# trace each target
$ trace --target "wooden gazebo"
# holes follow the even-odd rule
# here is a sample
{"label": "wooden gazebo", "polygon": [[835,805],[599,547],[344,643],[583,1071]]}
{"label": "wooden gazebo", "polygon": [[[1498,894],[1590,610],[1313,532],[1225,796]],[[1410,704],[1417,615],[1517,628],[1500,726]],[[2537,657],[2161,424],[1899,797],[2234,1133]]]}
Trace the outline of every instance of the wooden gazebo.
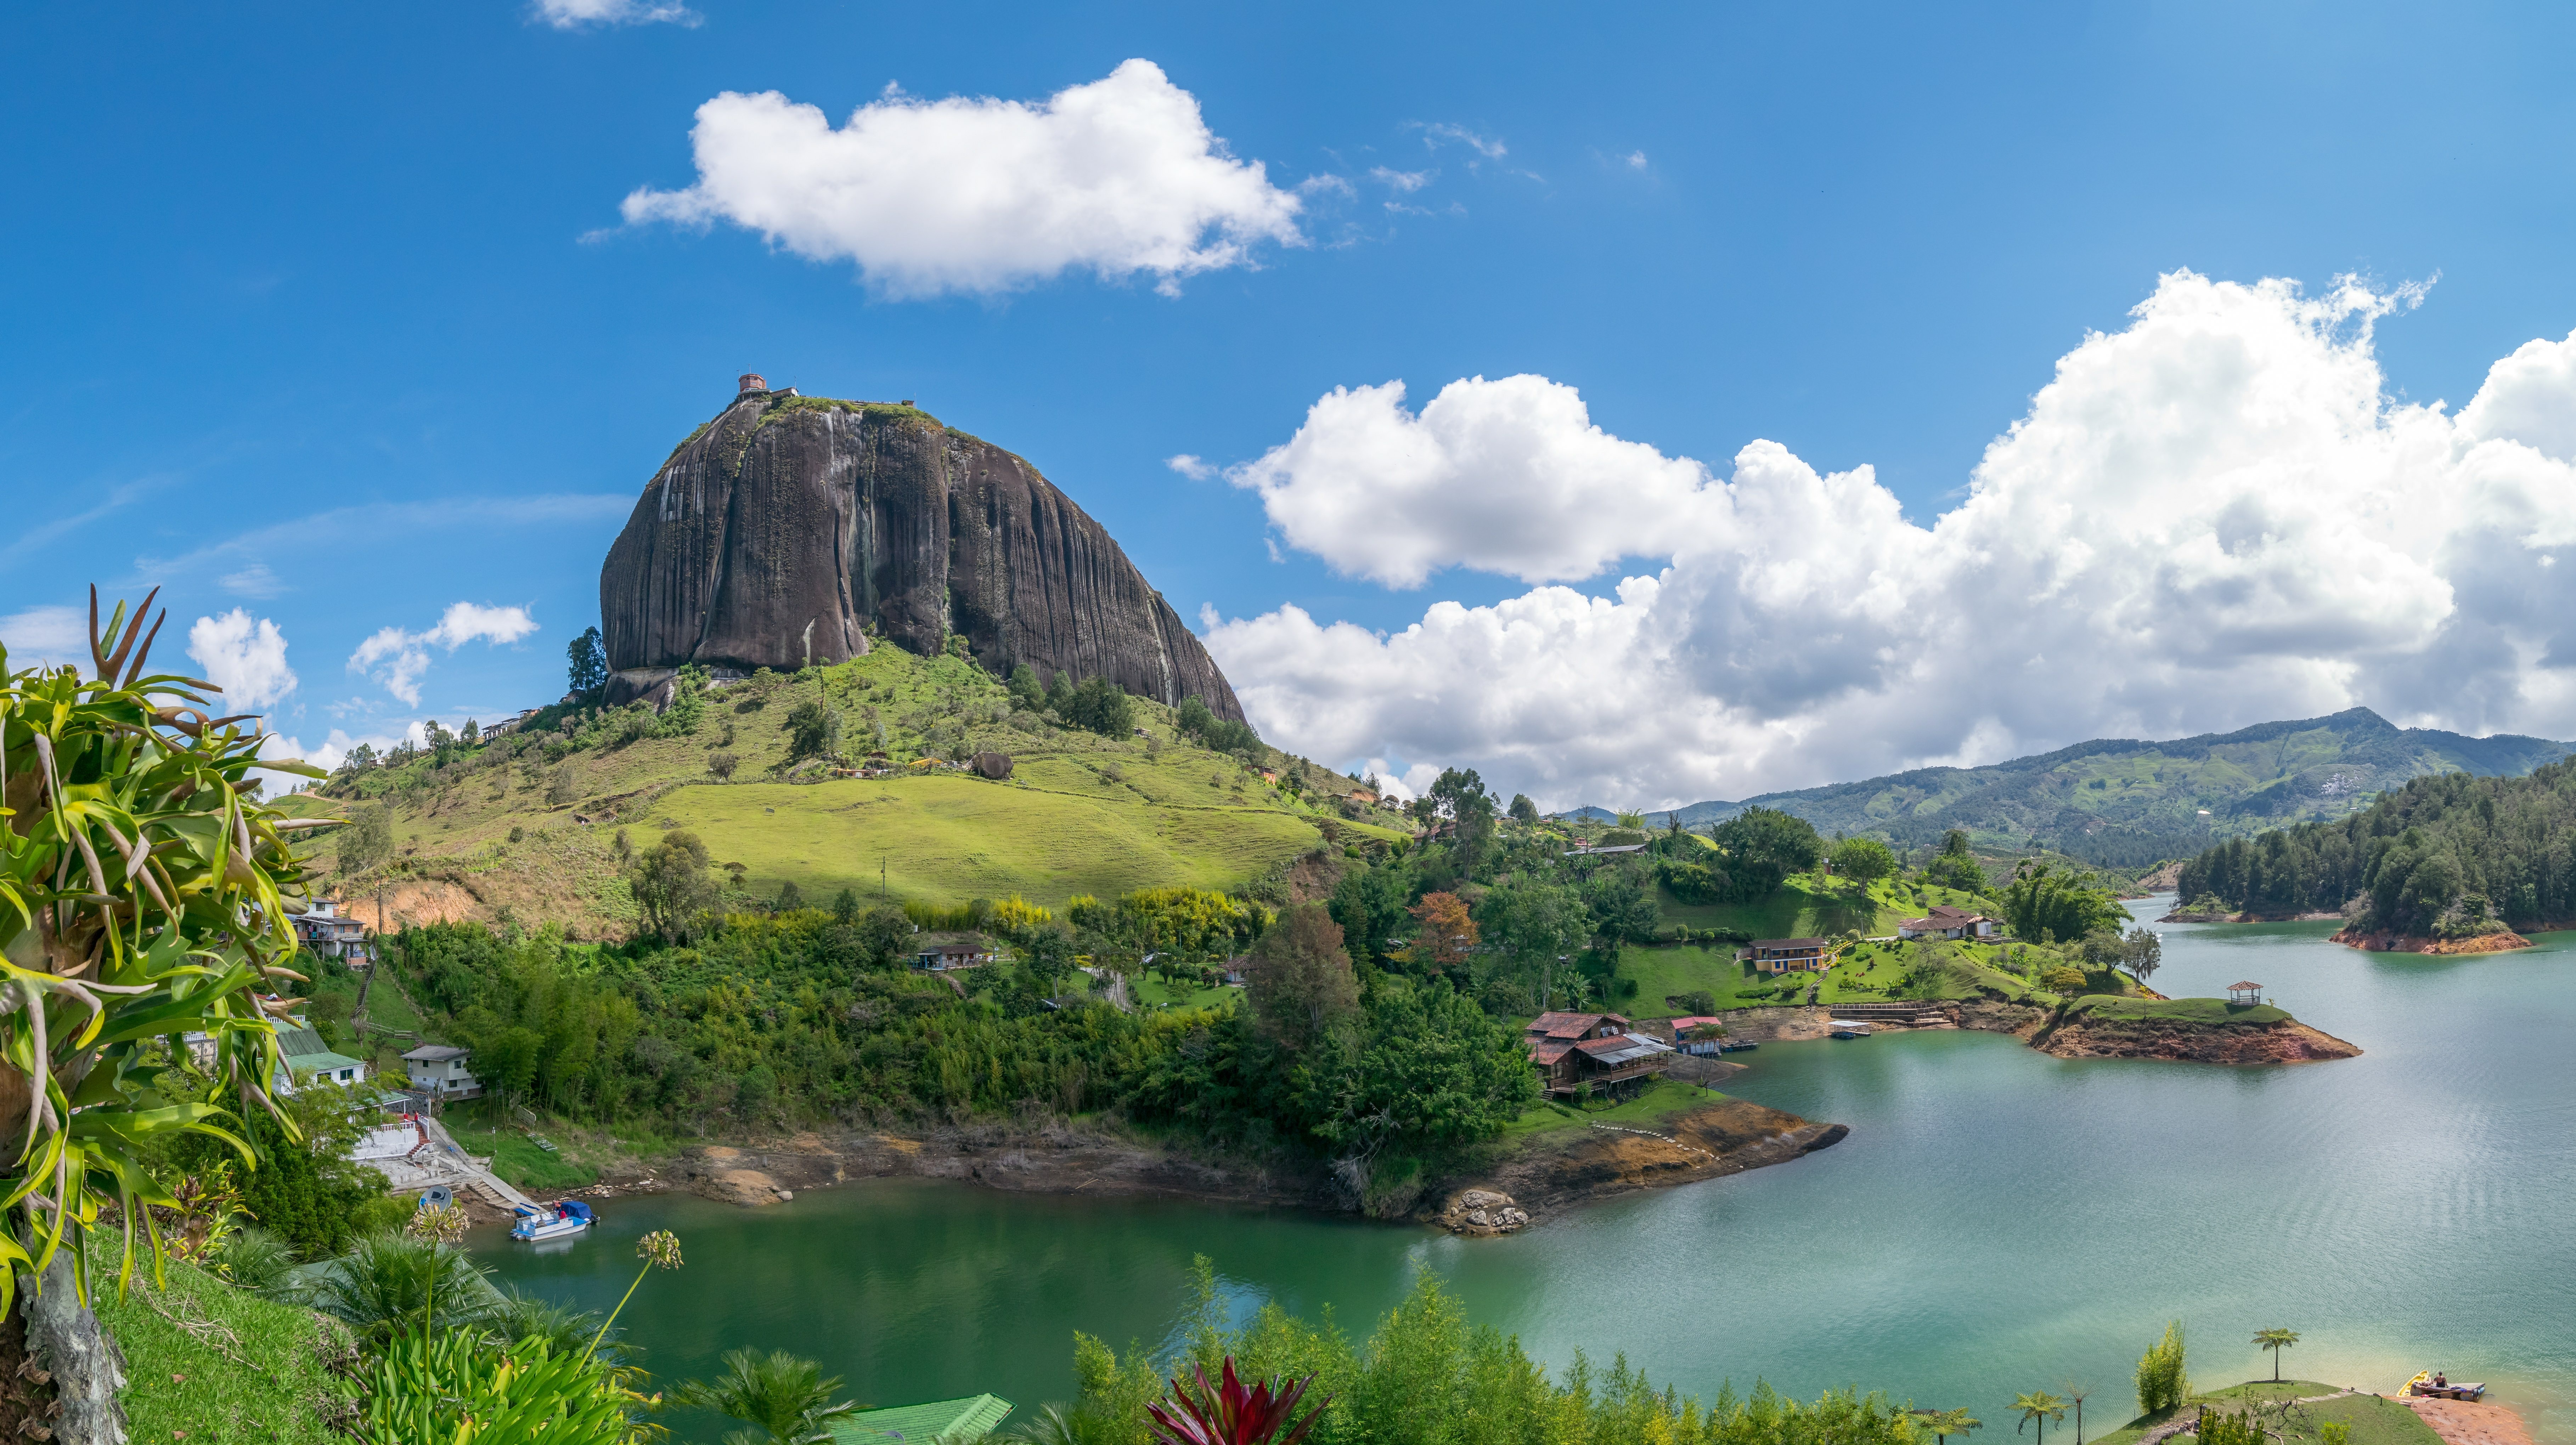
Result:
{"label": "wooden gazebo", "polygon": [[2262,986],[2258,983],[2241,981],[2228,986],[2229,1002],[2233,1005],[2259,1005],[2262,1001]]}

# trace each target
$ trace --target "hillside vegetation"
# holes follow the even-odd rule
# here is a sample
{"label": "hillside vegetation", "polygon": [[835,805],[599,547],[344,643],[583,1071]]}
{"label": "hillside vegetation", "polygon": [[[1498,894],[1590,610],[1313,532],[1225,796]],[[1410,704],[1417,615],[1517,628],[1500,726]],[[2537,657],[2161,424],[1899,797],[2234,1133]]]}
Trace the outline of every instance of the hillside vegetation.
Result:
{"label": "hillside vegetation", "polygon": [[2458,774],[2418,779],[2341,822],[2301,825],[2210,848],[2180,869],[2180,897],[2258,916],[2340,911],[2356,933],[2448,938],[2564,924],[2576,918],[2576,761],[2550,764],[2524,778],[2474,777]]}
{"label": "hillside vegetation", "polygon": [[2475,738],[2439,730],[2398,728],[2364,708],[2327,717],[2263,724],[2238,731],[2169,741],[2093,740],[2049,753],[1976,768],[1933,768],[1728,802],[1700,802],[1677,810],[1685,827],[1705,826],[1757,805],[1795,813],[1828,834],[1870,833],[1907,850],[1933,843],[1948,828],[1965,829],[1981,850],[2025,850],[2040,844],[2090,864],[2135,868],[2201,851],[2213,841],[2304,820],[2336,821],[2375,795],[2431,773],[2517,776],[2566,756],[2574,744],[2510,735]]}
{"label": "hillside vegetation", "polygon": [[[563,922],[577,937],[624,936],[641,920],[626,876],[628,859],[674,828],[701,837],[735,907],[776,900],[785,884],[819,900],[846,888],[944,904],[1018,895],[1045,906],[1161,885],[1238,889],[1278,875],[1302,855],[1406,837],[1391,816],[1345,803],[1356,781],[1265,747],[1240,725],[1215,724],[1188,735],[1175,712],[1142,700],[1018,689],[952,654],[923,659],[883,644],[858,660],[790,675],[768,673],[685,697],[658,719],[649,708],[549,707],[502,737],[433,734],[427,746],[353,759],[317,794],[288,799],[289,812],[358,819],[305,845],[332,887],[363,907],[383,888],[393,917]],[[998,783],[943,764],[989,750],[1010,756],[1013,775]],[[826,752],[899,770],[884,779],[832,778]]]}

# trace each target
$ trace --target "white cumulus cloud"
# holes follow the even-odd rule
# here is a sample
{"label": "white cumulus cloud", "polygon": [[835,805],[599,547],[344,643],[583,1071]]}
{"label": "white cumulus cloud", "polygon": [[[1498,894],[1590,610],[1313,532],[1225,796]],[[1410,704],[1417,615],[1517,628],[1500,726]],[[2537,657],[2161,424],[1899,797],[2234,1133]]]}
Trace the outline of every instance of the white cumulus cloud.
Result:
{"label": "white cumulus cloud", "polygon": [[271,619],[253,617],[244,609],[236,608],[219,616],[200,616],[189,630],[187,654],[199,664],[203,677],[222,690],[221,702],[225,712],[254,712],[280,700],[295,689],[299,682],[286,660],[287,642]]}
{"label": "white cumulus cloud", "polygon": [[538,629],[538,624],[520,607],[488,607],[461,601],[450,605],[435,626],[416,634],[397,626],[386,626],[363,641],[349,659],[347,669],[369,674],[391,694],[413,707],[420,703],[419,680],[430,666],[429,647],[438,645],[450,654],[469,641],[482,640],[492,644],[510,644]]}
{"label": "white cumulus cloud", "polygon": [[81,608],[59,605],[39,605],[0,617],[0,647],[6,647],[10,667],[23,668],[40,663],[56,666],[72,663],[86,675],[92,668],[87,617]]}
{"label": "white cumulus cloud", "polygon": [[1218,470],[1214,465],[1194,454],[1182,453],[1167,458],[1165,464],[1170,470],[1193,480],[1205,480],[1216,475]]}
{"label": "white cumulus cloud", "polygon": [[621,205],[629,224],[658,220],[697,226],[728,220],[810,260],[853,260],[873,287],[894,296],[1003,292],[1084,268],[1110,280],[1149,273],[1168,294],[1185,275],[1252,263],[1258,242],[1301,245],[1299,197],[1270,185],[1260,162],[1237,161],[1207,127],[1196,99],[1149,61],[1133,58],[1099,81],[1073,86],[1039,103],[959,96],[928,102],[893,92],[860,108],[837,130],[819,108],[775,93],[723,93],[701,105],[692,135],[699,180],[678,191],[636,190]]}
{"label": "white cumulus cloud", "polygon": [[1403,382],[1338,389],[1317,401],[1291,440],[1229,474],[1231,481],[1260,493],[1270,520],[1293,546],[1319,555],[1342,571],[1402,588],[1420,585],[1440,566],[1463,565],[1534,582],[1586,578],[1621,557],[1655,552],[1713,496],[1706,470],[1694,461],[1664,457],[1650,446],[1613,437],[1592,425],[1577,391],[1542,377],[1523,375],[1491,381],[1478,377],[1451,383],[1417,414],[1406,408]]}
{"label": "white cumulus cloud", "polygon": [[1402,587],[1456,565],[1537,581],[1578,581],[1640,554],[1657,562],[1600,597],[1547,585],[1487,607],[1438,601],[1407,629],[1384,635],[1289,608],[1213,626],[1207,641],[1267,737],[1307,755],[1393,767],[1456,761],[1553,806],[1733,798],[1933,763],[1980,763],[2098,736],[2171,736],[2368,705],[2405,724],[2576,737],[2576,585],[2554,553],[2576,543],[2576,338],[2521,347],[2461,410],[2390,401],[2372,347],[2372,324],[2421,292],[2218,282],[2186,271],[2165,276],[2120,332],[2087,336],[1972,472],[1964,501],[1926,526],[1911,522],[1867,468],[1823,474],[1774,442],[1752,441],[1718,474],[1592,428],[1573,390],[1535,376],[1456,382],[1414,414],[1395,383],[1328,394],[1289,441],[1239,472],[1287,540],[1351,572]]}
{"label": "white cumulus cloud", "polygon": [[534,17],[557,29],[577,29],[587,26],[656,23],[673,23],[693,27],[701,23],[701,16],[679,3],[654,3],[650,0],[535,0]]}

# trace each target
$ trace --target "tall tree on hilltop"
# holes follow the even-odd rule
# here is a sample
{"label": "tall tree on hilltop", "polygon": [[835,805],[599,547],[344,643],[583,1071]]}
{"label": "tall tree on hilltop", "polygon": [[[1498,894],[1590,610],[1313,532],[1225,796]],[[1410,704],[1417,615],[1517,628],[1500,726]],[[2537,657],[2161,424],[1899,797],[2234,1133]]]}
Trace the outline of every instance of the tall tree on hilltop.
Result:
{"label": "tall tree on hilltop", "polygon": [[593,625],[568,644],[568,675],[569,691],[585,700],[595,698],[604,687],[609,676],[602,633]]}

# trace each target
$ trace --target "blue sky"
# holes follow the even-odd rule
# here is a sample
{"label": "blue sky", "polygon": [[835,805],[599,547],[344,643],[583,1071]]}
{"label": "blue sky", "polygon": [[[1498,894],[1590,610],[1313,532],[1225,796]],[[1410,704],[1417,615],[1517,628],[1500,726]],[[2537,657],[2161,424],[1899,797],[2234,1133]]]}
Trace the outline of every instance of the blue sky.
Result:
{"label": "blue sky", "polygon": [[[2497,526],[2539,566],[2567,497],[2542,356],[2536,421],[2475,433],[2534,453],[2508,502],[2472,506],[2439,544],[2314,532],[2412,495],[2490,495],[2498,475],[2426,471],[2392,416],[2441,398],[2457,413],[2516,349],[2576,332],[2570,13],[2558,7],[2106,5],[1585,8],[1310,6],[1267,18],[1232,7],[772,6],[708,3],[560,25],[530,6],[146,7],[109,29],[79,11],[22,9],[0,24],[12,211],[0,281],[8,425],[1,430],[0,639],[40,647],[89,580],[129,594],[160,583],[174,616],[270,624],[297,683],[270,705],[274,728],[306,745],[515,710],[561,692],[563,643],[596,620],[597,564],[651,471],[750,369],[813,394],[904,399],[1028,457],[1110,528],[1184,616],[1226,619],[1211,643],[1274,741],[1392,774],[1457,760],[1559,802],[1680,802],[2131,731],[2228,726],[2356,701],[2409,721],[2576,736],[2544,618],[2481,603],[2457,559]],[[725,92],[777,92],[843,126],[855,110],[982,96],[1039,105],[1149,60],[1272,195],[1295,200],[1235,261],[1184,274],[1002,264],[927,294],[852,260],[803,258],[719,209],[705,226],[621,218],[625,197],[700,183],[690,135],[698,107]],[[1762,569],[1744,560],[1745,447],[1759,439],[1813,471],[1809,543],[1830,558],[1845,530],[1907,526],[1843,600],[1977,544],[1924,532],[1978,488],[2022,488],[2096,553],[2233,536],[2220,476],[2285,470],[2306,522],[2268,524],[2284,572],[2232,578],[2275,610],[2173,639],[2138,618],[2172,615],[2173,580],[2085,583],[2008,568],[1946,582],[1810,636],[1744,612]],[[1455,380],[1523,375],[1574,391],[1600,433],[1698,469],[1737,520],[1668,548],[1654,526],[1607,527],[1593,553],[1538,563],[1479,539],[1480,509],[1518,505],[1552,531],[1585,526],[1629,488],[1617,460],[1542,502],[1461,462],[1391,524],[1364,515],[1384,477],[1352,458],[1190,479],[1165,464],[1176,453],[1239,469],[1287,445],[1332,390],[1403,381],[1409,417]],[[2339,440],[2189,465],[2197,531],[2095,530],[2100,496],[2164,484],[2129,465],[1977,472],[2089,333],[2136,340],[2141,303],[2170,294],[2179,335],[2306,326],[2266,363]],[[1516,613],[1608,617],[1626,580],[1664,575],[1664,598],[1715,575],[1740,603],[1674,620],[1607,685],[1547,650],[1397,655],[1344,631],[1394,639],[1446,602],[1506,633]],[[2322,595],[2292,555],[2334,545],[2411,554],[2375,591],[2450,609],[2448,630],[2334,623],[2369,604]],[[351,657],[390,627],[426,659],[407,700]],[[2324,319],[2242,289],[2279,277],[2322,299],[2349,273],[2374,297]],[[2081,637],[1993,641],[2072,597],[2097,624]],[[2357,363],[2381,413],[2357,423],[2313,385]],[[1887,621],[2003,595],[2010,605],[1935,637]],[[533,627],[434,630],[455,604],[522,609]],[[2267,681],[2249,687],[2204,644],[2242,626]],[[2365,496],[2334,448],[2363,441],[2397,459]],[[1389,527],[1414,529],[1421,582],[1371,559]],[[2159,278],[2182,271],[2234,288],[2197,311]],[[1960,688],[2042,654],[2069,668]],[[1836,499],[1834,478],[1867,464],[1870,495]],[[2073,666],[2106,650],[2135,664],[2115,675]],[[2060,694],[2047,705],[1995,703],[1995,690]]]}

